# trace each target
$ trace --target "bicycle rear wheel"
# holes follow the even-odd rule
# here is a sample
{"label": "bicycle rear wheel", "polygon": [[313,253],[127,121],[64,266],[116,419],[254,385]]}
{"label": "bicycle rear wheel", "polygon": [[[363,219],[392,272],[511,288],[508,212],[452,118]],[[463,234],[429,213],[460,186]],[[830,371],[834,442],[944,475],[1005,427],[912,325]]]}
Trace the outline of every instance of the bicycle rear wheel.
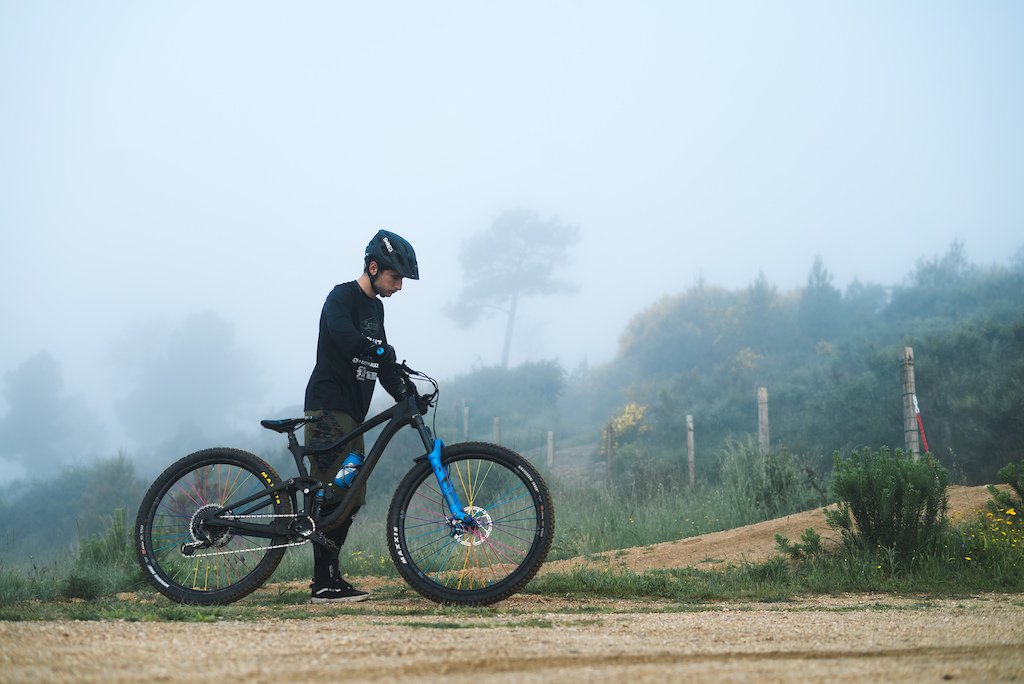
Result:
{"label": "bicycle rear wheel", "polygon": [[[280,482],[280,478],[270,466],[256,456],[239,450],[219,448],[200,451],[183,458],[164,471],[149,489],[140,506],[134,533],[137,555],[147,580],[164,596],[179,603],[201,605],[230,603],[250,594],[267,580],[283,558],[287,548],[267,548],[286,542],[284,537],[268,539],[225,527],[204,528],[201,514],[229,505]],[[255,516],[250,520],[272,522],[272,516],[291,515],[291,503],[288,497],[279,494],[262,497],[233,511],[237,515]],[[182,553],[182,544],[199,540],[207,541],[189,556]]]}
{"label": "bicycle rear wheel", "polygon": [[400,484],[393,498],[388,517],[389,545],[392,557],[401,575],[420,594],[439,603],[465,605],[488,605],[503,600],[523,587],[540,568],[551,546],[554,523],[554,511],[549,491],[534,466],[514,452],[492,443],[460,443],[442,449],[442,462],[464,508],[477,522],[477,529],[461,532],[451,524],[451,514],[430,465],[425,459],[413,467]]}

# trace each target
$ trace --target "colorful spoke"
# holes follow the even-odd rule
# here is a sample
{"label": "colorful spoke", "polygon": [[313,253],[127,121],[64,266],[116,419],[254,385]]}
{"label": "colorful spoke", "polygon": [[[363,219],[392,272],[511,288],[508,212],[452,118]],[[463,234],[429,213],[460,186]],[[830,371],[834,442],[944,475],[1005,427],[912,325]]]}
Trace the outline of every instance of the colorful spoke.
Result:
{"label": "colorful spoke", "polygon": [[404,529],[409,552],[420,571],[429,574],[435,582],[461,590],[471,590],[501,581],[517,568],[529,551],[534,540],[533,531],[539,517],[536,505],[520,478],[507,468],[495,468],[495,462],[487,459],[463,459],[447,465],[449,480],[455,488],[465,511],[478,522],[477,528],[459,533],[452,524],[450,512],[433,476],[426,477],[416,490],[406,509]]}
{"label": "colorful spoke", "polygon": [[[213,591],[230,585],[254,570],[264,558],[269,540],[247,536],[243,533],[213,532],[221,535],[211,547],[199,549],[192,558],[181,554],[181,544],[193,540],[192,528],[197,512],[201,509],[226,505],[232,501],[249,497],[264,488],[265,484],[256,474],[235,465],[216,463],[187,472],[175,481],[157,505],[151,529],[152,551],[159,559],[161,565],[174,581],[198,591]],[[269,496],[251,502],[237,512],[243,515],[273,508],[274,503]]]}

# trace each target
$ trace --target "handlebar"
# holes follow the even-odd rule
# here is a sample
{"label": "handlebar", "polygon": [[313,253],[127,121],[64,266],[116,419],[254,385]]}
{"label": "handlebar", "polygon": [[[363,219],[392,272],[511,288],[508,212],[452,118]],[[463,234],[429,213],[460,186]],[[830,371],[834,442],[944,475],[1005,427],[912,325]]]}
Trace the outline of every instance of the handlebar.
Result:
{"label": "handlebar", "polygon": [[[431,377],[422,372],[412,369],[404,362],[395,365],[405,375],[406,387],[412,391],[418,408],[421,414],[425,413],[436,404],[439,391],[438,383]],[[414,378],[422,380],[430,383],[433,389],[429,394],[424,395],[420,394],[419,389],[412,380]]]}

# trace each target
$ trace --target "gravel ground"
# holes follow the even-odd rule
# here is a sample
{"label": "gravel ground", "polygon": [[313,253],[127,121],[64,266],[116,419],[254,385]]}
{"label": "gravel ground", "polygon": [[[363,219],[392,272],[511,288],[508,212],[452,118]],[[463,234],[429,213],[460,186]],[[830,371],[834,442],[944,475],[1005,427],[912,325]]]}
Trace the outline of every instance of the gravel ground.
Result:
{"label": "gravel ground", "polygon": [[567,680],[651,682],[810,681],[853,682],[1024,681],[1024,636],[1019,628],[1024,611],[1024,595],[989,595],[959,600],[924,600],[877,595],[807,599],[780,604],[742,603],[696,606],[662,602],[566,601],[541,597],[516,597],[502,604],[498,614],[486,617],[382,615],[396,608],[399,601],[368,601],[357,615],[296,620],[203,623],[105,622],[46,622],[0,623],[0,682],[88,682],[159,681],[278,682],[282,680],[368,682],[562,682]]}

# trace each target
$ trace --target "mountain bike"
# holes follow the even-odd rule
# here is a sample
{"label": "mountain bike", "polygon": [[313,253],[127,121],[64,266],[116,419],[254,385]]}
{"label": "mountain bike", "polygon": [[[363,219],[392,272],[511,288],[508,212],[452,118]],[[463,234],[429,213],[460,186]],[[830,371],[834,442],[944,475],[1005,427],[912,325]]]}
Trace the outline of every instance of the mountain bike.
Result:
{"label": "mountain bike", "polygon": [[[416,458],[394,493],[387,518],[387,541],[393,561],[403,579],[420,594],[438,603],[477,606],[495,604],[520,590],[539,570],[551,546],[555,515],[549,490],[537,470],[516,452],[493,443],[471,442],[443,445],[422,418],[437,401],[437,381],[403,364],[398,365],[406,377],[429,382],[434,390],[423,396],[412,381],[404,398],[331,444],[316,448],[299,445],[295,432],[314,417],[261,421],[262,426],[286,436],[298,475],[283,480],[270,465],[251,453],[231,448],[210,448],[185,456],[164,471],[150,487],[141,504],[133,533],[137,555],[147,580],[163,595],[178,603],[197,605],[227,604],[238,600],[258,589],[272,575],[288,549],[310,543],[337,549],[323,534],[349,518],[357,490],[367,482],[393,436],[408,425],[420,435],[426,453]],[[328,484],[310,476],[305,459],[333,450],[381,424],[382,430],[336,507],[324,505]]]}

